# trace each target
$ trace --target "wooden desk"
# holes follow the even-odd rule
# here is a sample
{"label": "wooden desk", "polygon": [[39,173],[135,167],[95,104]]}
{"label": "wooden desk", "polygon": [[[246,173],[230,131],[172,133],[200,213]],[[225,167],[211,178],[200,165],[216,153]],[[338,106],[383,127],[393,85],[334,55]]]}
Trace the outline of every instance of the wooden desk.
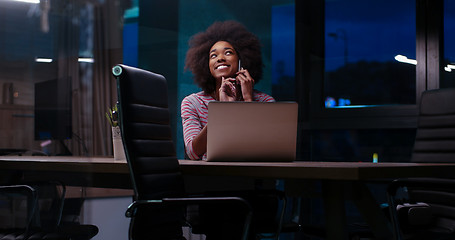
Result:
{"label": "wooden desk", "polygon": [[[265,178],[292,180],[307,179],[321,180],[323,184],[323,194],[325,206],[325,211],[329,213],[326,217],[326,223],[329,229],[327,239],[346,239],[344,212],[344,202],[345,186],[349,186],[360,196],[357,205],[377,234],[378,239],[391,239],[390,232],[383,230],[391,228],[385,217],[378,216],[381,211],[362,183],[366,181],[407,177],[445,177],[450,178],[455,177],[455,164],[386,163],[325,162],[294,162],[290,163],[242,162],[234,163],[179,160],[183,175],[206,176],[219,176]],[[17,172],[32,178],[60,180],[68,185],[116,188],[131,188],[127,164],[123,161],[115,161],[111,158],[59,157],[29,157],[25,156],[15,157],[0,156],[0,171]]]}
{"label": "wooden desk", "polygon": [[455,164],[429,164],[409,163],[333,162],[303,162],[281,163],[212,163],[202,162],[180,161],[183,172],[187,175],[222,176],[245,176],[259,178],[272,178],[289,180],[293,181],[307,179],[322,180],[322,192],[327,232],[327,239],[348,239],[345,211],[345,199],[347,195],[353,202],[371,228],[377,239],[388,240],[392,238],[391,224],[365,184],[368,181],[382,180],[386,183],[392,179],[410,177],[440,177],[455,178]]}
{"label": "wooden desk", "polygon": [[[179,160],[180,166],[184,175],[249,177],[258,178],[291,179],[343,180],[360,181],[382,179],[390,179],[408,177],[436,177],[455,178],[455,163],[428,164],[422,163],[382,163],[360,162],[309,162],[299,161],[286,163],[268,162],[211,162],[184,160]],[[92,178],[96,175],[109,177],[110,176],[119,177],[123,180],[130,177],[126,161],[117,161],[112,158],[104,157],[74,157],[58,156],[54,157],[34,156],[0,156],[0,170],[7,170],[39,173],[43,172],[88,175],[87,179],[100,181],[74,183],[80,185],[97,186],[101,187],[132,188],[128,181],[116,181],[109,183],[107,179]]]}
{"label": "wooden desk", "polygon": [[54,157],[38,156],[0,156],[0,171],[4,171],[14,178],[15,174],[27,180],[32,181],[37,179],[42,180],[59,180],[69,186],[102,187],[103,188],[115,188],[132,189],[128,168],[126,161],[116,161],[112,158],[95,158],[58,156]]}
{"label": "wooden desk", "polygon": [[242,176],[258,178],[293,179],[341,180],[361,181],[366,180],[389,179],[409,177],[455,177],[455,164],[434,164],[412,163],[383,163],[361,162],[309,162],[299,161],[286,163],[268,162],[211,162],[184,160],[179,160],[182,172],[186,175],[223,176]]}

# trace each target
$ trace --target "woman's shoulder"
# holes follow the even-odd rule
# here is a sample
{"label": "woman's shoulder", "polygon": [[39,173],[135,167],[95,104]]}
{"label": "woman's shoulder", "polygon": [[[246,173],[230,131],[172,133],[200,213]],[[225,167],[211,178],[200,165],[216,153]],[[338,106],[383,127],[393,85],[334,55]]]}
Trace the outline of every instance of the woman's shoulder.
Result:
{"label": "woman's shoulder", "polygon": [[263,102],[275,102],[275,99],[271,96],[265,93],[255,89],[254,92],[254,101]]}
{"label": "woman's shoulder", "polygon": [[184,96],[184,100],[194,99],[198,99],[203,97],[204,93],[203,91],[195,93],[191,93],[191,94],[186,96],[185,98]]}
{"label": "woman's shoulder", "polygon": [[202,91],[201,92],[193,93],[187,96],[183,99],[182,104],[185,103],[192,103],[193,105],[198,104],[202,104],[209,101],[212,101],[213,99],[211,96]]}

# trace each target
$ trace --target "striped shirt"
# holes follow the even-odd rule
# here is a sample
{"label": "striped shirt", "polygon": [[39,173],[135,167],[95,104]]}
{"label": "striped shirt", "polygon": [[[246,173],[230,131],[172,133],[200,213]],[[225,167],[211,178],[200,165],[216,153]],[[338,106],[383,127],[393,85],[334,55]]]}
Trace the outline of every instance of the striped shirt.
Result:
{"label": "striped shirt", "polygon": [[[206,154],[199,156],[194,153],[192,146],[193,139],[197,136],[207,123],[208,115],[208,103],[212,101],[216,101],[213,97],[201,91],[202,92],[194,93],[184,98],[181,104],[181,115],[183,127],[183,131],[186,153],[190,159],[195,160],[206,159]],[[253,95],[253,101],[262,102],[275,102],[274,98],[260,91],[254,90]]]}

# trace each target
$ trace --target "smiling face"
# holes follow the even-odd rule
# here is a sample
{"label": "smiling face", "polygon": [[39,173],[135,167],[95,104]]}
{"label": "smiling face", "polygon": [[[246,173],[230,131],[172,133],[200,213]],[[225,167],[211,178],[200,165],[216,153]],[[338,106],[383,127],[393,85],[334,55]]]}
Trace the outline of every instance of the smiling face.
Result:
{"label": "smiling face", "polygon": [[209,55],[209,68],[211,73],[214,78],[218,80],[224,77],[234,77],[238,71],[239,58],[237,53],[231,44],[225,41],[219,41],[214,44],[210,50]]}

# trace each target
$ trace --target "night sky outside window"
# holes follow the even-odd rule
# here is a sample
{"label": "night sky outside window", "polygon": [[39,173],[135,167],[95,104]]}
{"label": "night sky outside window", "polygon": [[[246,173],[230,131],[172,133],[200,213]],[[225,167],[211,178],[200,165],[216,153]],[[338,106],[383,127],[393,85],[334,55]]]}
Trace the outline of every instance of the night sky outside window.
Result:
{"label": "night sky outside window", "polygon": [[416,5],[414,0],[398,1],[387,0],[381,1],[340,0],[342,1],[325,1],[325,54],[323,100],[326,108],[348,108],[371,107],[383,105],[401,105],[415,104],[416,80],[416,29],[415,25],[416,17]]}

